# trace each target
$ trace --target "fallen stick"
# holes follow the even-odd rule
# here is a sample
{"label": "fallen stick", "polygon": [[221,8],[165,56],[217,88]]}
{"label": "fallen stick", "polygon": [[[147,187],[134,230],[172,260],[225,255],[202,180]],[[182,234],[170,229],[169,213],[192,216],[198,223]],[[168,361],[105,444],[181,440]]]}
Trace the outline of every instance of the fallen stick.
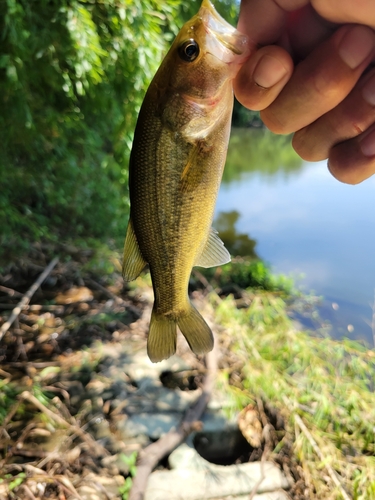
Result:
{"label": "fallen stick", "polygon": [[8,294],[9,296],[13,297],[22,297],[22,293],[19,292],[10,288],[0,285],[0,291],[1,291]]}
{"label": "fallen stick", "polygon": [[[52,311],[56,313],[57,314],[63,314],[64,312],[65,307],[62,305],[37,304],[36,304],[31,304],[33,305],[26,305],[22,307],[22,311],[38,312],[47,311]],[[0,310],[14,309],[14,304],[0,304]]]}
{"label": "fallen stick", "polygon": [[116,295],[106,288],[94,280],[89,278],[85,278],[85,284],[90,285],[103,293],[108,299],[112,300],[119,305],[122,305],[131,312],[137,316],[141,315],[140,314],[139,310],[127,301]]}
{"label": "fallen stick", "polygon": [[0,330],[0,340],[9,329],[12,324],[16,319],[19,315],[25,306],[27,306],[36,291],[47,277],[58,262],[58,258],[56,256],[50,263],[22,298],[17,305],[13,310],[8,320],[2,326]]}
{"label": "fallen stick", "polygon": [[97,455],[107,456],[109,453],[100,443],[95,441],[91,434],[85,432],[82,428],[78,426],[73,417],[72,418],[74,424],[70,423],[58,414],[48,408],[43,404],[33,395],[29,391],[25,391],[17,397],[22,400],[25,400],[32,404],[52,420],[61,426],[69,429],[73,434],[77,435],[91,447]]}
{"label": "fallen stick", "polygon": [[216,348],[206,355],[207,373],[203,383],[202,393],[193,406],[189,408],[178,428],[171,430],[157,441],[140,451],[136,474],[134,478],[128,500],[143,500],[149,475],[163,457],[170,453],[192,432],[197,429],[197,423],[205,410],[212,393],[217,370],[217,363]]}

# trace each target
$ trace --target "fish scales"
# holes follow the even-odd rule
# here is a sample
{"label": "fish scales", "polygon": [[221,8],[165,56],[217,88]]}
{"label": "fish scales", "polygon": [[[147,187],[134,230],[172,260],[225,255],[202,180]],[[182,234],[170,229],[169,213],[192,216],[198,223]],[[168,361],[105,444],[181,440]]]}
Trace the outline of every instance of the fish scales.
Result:
{"label": "fish scales", "polygon": [[[208,352],[213,347],[213,338],[210,328],[188,300],[188,282],[194,264],[208,267],[230,261],[230,256],[215,233],[210,229],[225,160],[230,131],[233,96],[231,80],[239,66],[232,63],[245,55],[245,38],[219,17],[208,0],[204,0],[198,15],[183,27],[150,85],[141,108],[135,132],[130,162],[129,186],[131,206],[130,220],[125,242],[123,274],[125,280],[134,279],[148,262],[149,264],[155,299],[148,338],[148,353],[152,361],[159,361],[175,353],[177,324],[196,355]],[[192,40],[198,45],[198,55],[191,61],[185,61],[186,54],[181,54],[181,48],[191,43],[195,47]],[[220,60],[220,45],[233,43],[233,49],[222,48],[230,62]],[[209,33],[220,24],[220,35]],[[207,39],[216,37],[218,41],[209,45]],[[225,40],[224,28],[230,33]],[[205,51],[205,42],[209,50]]]}

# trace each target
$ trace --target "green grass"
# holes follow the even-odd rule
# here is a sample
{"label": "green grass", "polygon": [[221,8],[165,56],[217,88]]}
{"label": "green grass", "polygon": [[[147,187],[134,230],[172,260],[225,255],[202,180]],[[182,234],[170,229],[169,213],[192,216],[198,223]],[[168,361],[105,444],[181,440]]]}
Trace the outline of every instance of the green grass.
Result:
{"label": "green grass", "polygon": [[287,316],[285,300],[266,292],[258,292],[247,309],[237,309],[230,296],[216,307],[216,322],[226,328],[226,334],[232,337],[231,349],[241,360],[239,374],[237,368],[236,387],[231,383],[232,375],[229,370],[221,380],[227,380],[226,388],[233,397],[238,409],[243,408],[243,402],[261,397],[280,409],[287,418],[289,429],[294,432],[294,415],[298,413],[318,444],[324,457],[324,461],[319,460],[304,434],[295,435],[294,451],[304,469],[310,485],[312,499],[342,499],[341,494],[326,477],[325,464],[330,464],[338,474],[342,484],[353,500],[375,500],[375,436],[374,432],[375,412],[374,398],[375,372],[375,352],[362,344],[345,339],[338,341],[328,338],[318,338],[295,330]]}

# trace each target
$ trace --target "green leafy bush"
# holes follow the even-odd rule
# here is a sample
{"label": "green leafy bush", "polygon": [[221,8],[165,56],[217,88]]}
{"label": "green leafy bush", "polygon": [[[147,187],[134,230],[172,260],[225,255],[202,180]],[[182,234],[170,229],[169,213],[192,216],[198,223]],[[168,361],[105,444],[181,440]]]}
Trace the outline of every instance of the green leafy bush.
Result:
{"label": "green leafy bush", "polygon": [[[109,237],[123,239],[129,214],[128,177],[128,161],[137,114],[147,87],[171,41],[183,23],[199,9],[200,1],[194,0],[188,7],[180,0],[161,2],[154,0],[41,0],[37,3],[26,0],[4,0],[0,5],[0,29],[3,37],[0,52],[0,87],[1,103],[0,126],[1,141],[0,158],[0,257],[29,247],[30,242],[45,239],[71,239],[90,236],[105,241]],[[227,18],[233,20],[238,9],[228,0],[215,2]]]}
{"label": "green leafy bush", "polygon": [[0,152],[0,241],[3,252],[42,238],[64,238],[89,235],[101,238],[124,235],[129,207],[127,187],[128,159],[136,118],[146,87],[156,70],[173,32],[177,31],[176,20],[179,1],[175,0],[161,4],[155,0],[130,1],[120,0],[106,2],[66,0],[31,2],[27,0],[6,0],[0,4],[0,26],[3,37],[0,52],[0,87],[2,110],[0,118],[2,145]]}
{"label": "green leafy bush", "polygon": [[289,294],[293,292],[293,280],[283,275],[273,275],[267,265],[260,260],[249,260],[239,258],[225,265],[218,268],[198,269],[209,281],[213,286],[220,287],[225,287],[229,285],[236,285],[242,289],[252,288],[270,291],[274,292],[279,291]]}

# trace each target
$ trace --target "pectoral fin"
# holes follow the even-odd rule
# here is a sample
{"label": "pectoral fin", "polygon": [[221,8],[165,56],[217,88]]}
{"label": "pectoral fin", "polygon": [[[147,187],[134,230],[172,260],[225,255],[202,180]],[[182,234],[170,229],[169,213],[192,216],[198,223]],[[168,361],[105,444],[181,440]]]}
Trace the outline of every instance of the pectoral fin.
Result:
{"label": "pectoral fin", "polygon": [[143,257],[140,250],[134,230],[132,220],[130,217],[129,221],[124,245],[123,264],[122,270],[124,281],[131,281],[137,278],[146,265],[147,263]]}
{"label": "pectoral fin", "polygon": [[206,268],[222,265],[230,262],[231,258],[229,253],[224,244],[218,236],[216,231],[211,227],[209,234],[206,244],[202,252],[199,256],[193,266],[198,266]]}

